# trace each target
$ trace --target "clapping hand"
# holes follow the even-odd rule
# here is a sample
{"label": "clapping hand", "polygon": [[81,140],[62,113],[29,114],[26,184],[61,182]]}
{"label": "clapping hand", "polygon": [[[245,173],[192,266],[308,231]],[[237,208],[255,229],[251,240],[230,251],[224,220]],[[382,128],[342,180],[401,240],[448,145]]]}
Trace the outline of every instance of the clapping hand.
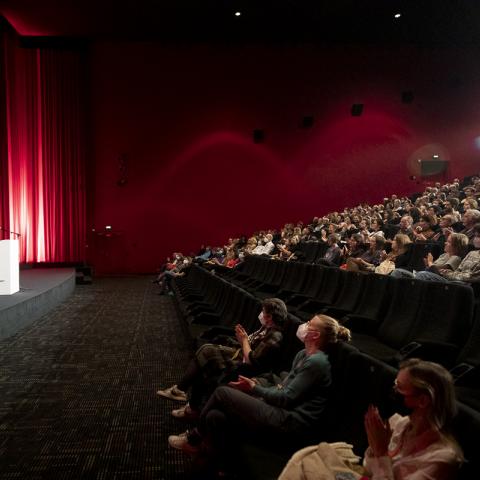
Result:
{"label": "clapping hand", "polygon": [[245,339],[248,338],[248,335],[242,325],[238,324],[235,327],[235,336],[237,340],[241,345]]}
{"label": "clapping hand", "polygon": [[431,267],[433,263],[433,256],[431,252],[430,251],[424,259],[424,262],[427,267]]}
{"label": "clapping hand", "polygon": [[381,417],[376,406],[370,405],[365,415],[364,423],[369,445],[374,456],[379,457],[386,456],[388,452],[388,448],[392,433],[389,423],[384,421]]}
{"label": "clapping hand", "polygon": [[251,392],[256,384],[257,383],[255,380],[239,375],[238,380],[235,382],[230,382],[227,384],[231,387],[247,393]]}

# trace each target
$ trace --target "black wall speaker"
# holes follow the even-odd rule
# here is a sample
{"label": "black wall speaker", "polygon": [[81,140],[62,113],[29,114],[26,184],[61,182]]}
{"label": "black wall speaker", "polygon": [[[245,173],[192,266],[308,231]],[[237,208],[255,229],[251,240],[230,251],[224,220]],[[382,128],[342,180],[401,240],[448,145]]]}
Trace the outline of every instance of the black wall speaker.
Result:
{"label": "black wall speaker", "polygon": [[448,161],[439,159],[437,160],[422,160],[420,164],[421,166],[421,176],[424,177],[439,175],[445,173],[448,168]]}
{"label": "black wall speaker", "polygon": [[301,127],[306,129],[309,128],[313,127],[314,123],[314,116],[310,116],[305,116],[302,118]]}
{"label": "black wall speaker", "polygon": [[253,142],[256,143],[263,143],[265,139],[265,133],[263,129],[254,129],[253,132]]}
{"label": "black wall speaker", "polygon": [[363,112],[364,104],[353,104],[351,110],[351,115],[354,116],[361,116]]}
{"label": "black wall speaker", "polygon": [[409,104],[413,103],[414,99],[414,95],[413,91],[403,91],[401,95],[401,99],[402,103]]}

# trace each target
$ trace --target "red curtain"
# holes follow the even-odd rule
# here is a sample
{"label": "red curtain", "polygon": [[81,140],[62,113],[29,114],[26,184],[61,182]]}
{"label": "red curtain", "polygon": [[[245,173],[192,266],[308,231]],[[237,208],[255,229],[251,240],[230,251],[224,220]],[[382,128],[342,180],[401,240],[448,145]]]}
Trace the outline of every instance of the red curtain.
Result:
{"label": "red curtain", "polygon": [[6,97],[5,52],[5,41],[7,25],[5,21],[0,16],[0,229],[0,240],[8,237],[7,233],[9,230],[9,193],[8,162],[7,124],[6,107]]}
{"label": "red curtain", "polygon": [[7,162],[3,161],[2,172],[6,162],[8,166],[8,200],[5,193],[1,194],[2,212],[8,204],[8,225],[11,231],[20,233],[20,250],[21,262],[72,262],[85,260],[85,149],[82,93],[82,51],[59,48],[52,49],[21,48],[16,37],[10,34],[3,36],[4,60],[4,82],[6,111]]}

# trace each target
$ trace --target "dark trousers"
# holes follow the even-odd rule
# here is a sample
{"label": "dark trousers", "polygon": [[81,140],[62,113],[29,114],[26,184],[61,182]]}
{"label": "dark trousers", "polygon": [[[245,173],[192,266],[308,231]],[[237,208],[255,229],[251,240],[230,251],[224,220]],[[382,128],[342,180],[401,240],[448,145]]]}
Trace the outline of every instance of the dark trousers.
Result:
{"label": "dark trousers", "polygon": [[290,415],[287,410],[269,405],[260,399],[227,386],[223,386],[216,389],[201,412],[198,429],[200,434],[205,438],[212,447],[220,451],[231,446],[232,440],[242,437],[253,438],[259,435],[266,435],[287,433],[290,428],[286,425],[291,423],[286,420]]}

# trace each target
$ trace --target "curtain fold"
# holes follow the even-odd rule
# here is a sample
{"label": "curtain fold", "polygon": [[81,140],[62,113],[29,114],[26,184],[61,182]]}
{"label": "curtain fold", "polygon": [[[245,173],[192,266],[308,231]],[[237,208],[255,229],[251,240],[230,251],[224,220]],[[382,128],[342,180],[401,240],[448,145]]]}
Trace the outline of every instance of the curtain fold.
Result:
{"label": "curtain fold", "polygon": [[[21,262],[76,262],[85,260],[85,133],[82,94],[82,71],[83,59],[81,51],[64,49],[47,49],[21,48],[13,35],[3,35],[5,68],[4,85],[0,85],[5,90],[8,179],[8,201],[4,200],[5,194],[2,189],[2,212],[7,204],[9,229],[20,233],[20,252]],[[3,158],[2,173],[5,166]]]}
{"label": "curtain fold", "polygon": [[6,78],[5,39],[6,33],[3,28],[6,28],[0,17],[0,229],[0,240],[8,238],[7,233],[10,229],[9,220],[9,187],[8,164],[7,120],[6,105]]}

